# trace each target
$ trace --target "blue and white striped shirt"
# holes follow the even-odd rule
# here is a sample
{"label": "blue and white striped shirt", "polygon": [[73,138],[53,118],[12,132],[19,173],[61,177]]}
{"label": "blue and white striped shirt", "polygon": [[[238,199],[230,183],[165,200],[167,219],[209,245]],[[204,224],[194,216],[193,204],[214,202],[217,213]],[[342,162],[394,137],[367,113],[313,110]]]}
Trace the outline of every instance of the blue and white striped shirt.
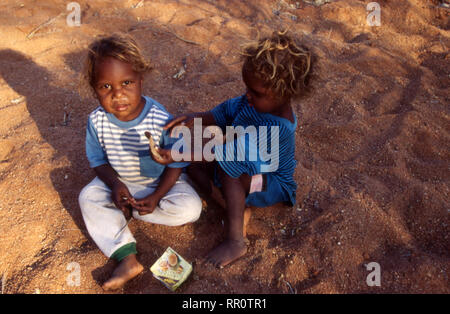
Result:
{"label": "blue and white striped shirt", "polygon": [[[144,96],[146,103],[140,115],[134,120],[125,122],[119,120],[112,114],[105,111],[101,106],[96,109],[89,115],[86,138],[86,154],[91,167],[94,168],[109,163],[122,179],[131,182],[146,185],[151,183],[159,177],[164,170],[165,166],[158,164],[151,158],[149,150],[149,142],[145,134],[146,130],[150,132],[155,142],[162,148],[170,148],[178,139],[169,137],[168,133],[162,129],[163,127],[172,117],[161,104],[149,97]],[[175,168],[185,167],[189,163],[183,162],[169,164],[168,166]]]}
{"label": "blue and white striped shirt", "polygon": [[[294,113],[294,123],[284,118],[267,113],[256,112],[255,108],[250,106],[246,96],[242,96],[227,100],[213,109],[211,111],[218,126],[225,132],[227,126],[248,128],[253,126],[256,130],[258,151],[256,161],[248,156],[255,151],[255,146],[252,145],[252,140],[242,137],[235,139],[232,152],[227,144],[216,147],[216,153],[221,159],[216,159],[218,163],[225,172],[232,177],[236,178],[245,173],[251,176],[258,174],[271,172],[273,176],[279,183],[289,196],[289,200],[285,200],[295,204],[296,192],[297,185],[293,177],[297,161],[295,159],[295,131],[297,124],[297,119]],[[271,154],[272,160],[264,160],[261,155],[261,150]],[[272,136],[277,137],[276,140],[277,147],[272,147]],[[245,149],[245,154],[239,157],[241,149]],[[263,135],[261,129],[265,129],[266,133]],[[270,167],[273,163],[274,168]]]}

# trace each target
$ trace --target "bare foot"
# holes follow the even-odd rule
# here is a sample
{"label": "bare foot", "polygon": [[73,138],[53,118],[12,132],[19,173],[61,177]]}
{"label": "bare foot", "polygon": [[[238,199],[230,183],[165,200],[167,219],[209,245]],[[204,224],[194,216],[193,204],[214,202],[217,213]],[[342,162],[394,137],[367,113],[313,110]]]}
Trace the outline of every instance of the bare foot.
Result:
{"label": "bare foot", "polygon": [[137,260],[135,254],[131,254],[123,259],[114,271],[110,279],[105,282],[102,287],[105,291],[114,290],[119,288],[123,286],[127,282],[142,272],[144,268]]}
{"label": "bare foot", "polygon": [[232,240],[226,240],[217,247],[207,254],[205,261],[210,263],[217,267],[223,267],[234,261],[244,255],[247,251],[247,247],[244,241]]}

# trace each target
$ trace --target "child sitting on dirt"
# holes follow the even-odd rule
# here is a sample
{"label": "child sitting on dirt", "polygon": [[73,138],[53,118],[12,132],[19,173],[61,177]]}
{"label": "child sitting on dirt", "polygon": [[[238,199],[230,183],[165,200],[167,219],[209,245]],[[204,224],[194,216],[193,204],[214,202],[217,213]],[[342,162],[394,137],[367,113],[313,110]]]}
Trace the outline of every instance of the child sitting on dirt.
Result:
{"label": "child sitting on dirt", "polygon": [[[227,144],[215,146],[215,161],[206,164],[204,156],[200,163],[195,161],[188,167],[188,173],[206,195],[212,192],[211,180],[220,184],[225,201],[228,221],[226,240],[207,255],[206,261],[218,267],[222,267],[244,255],[248,249],[245,243],[246,229],[251,210],[246,206],[265,207],[281,202],[295,203],[296,183],[292,177],[297,163],[294,158],[295,146],[295,130],[298,122],[291,106],[291,99],[302,94],[310,70],[311,56],[309,51],[299,45],[285,32],[276,32],[271,37],[246,45],[243,50],[244,60],[242,74],[247,90],[244,95],[226,101],[210,111],[202,113],[195,113],[182,116],[168,123],[164,128],[168,130],[181,125],[189,127],[196,123],[193,118],[201,118],[202,126],[215,125],[220,127],[223,131],[227,129]],[[250,146],[243,135],[235,139],[229,136],[230,126],[247,128],[253,126],[257,133],[257,144],[263,146],[274,158],[269,162],[260,156],[255,160],[249,160],[253,149],[248,149],[246,154],[242,155],[242,150]],[[166,164],[173,161],[173,153],[169,150],[159,149],[159,153],[163,156]],[[243,158],[236,158],[240,153]],[[265,129],[265,136],[261,130]]]}
{"label": "child sitting on dirt", "polygon": [[196,221],[201,213],[201,200],[193,188],[185,181],[186,175],[181,171],[188,163],[173,163],[163,166],[153,161],[149,152],[149,141],[145,135],[149,130],[154,141],[162,147],[170,148],[177,139],[170,138],[163,126],[172,118],[162,105],[151,98],[142,95],[143,75],[151,68],[133,39],[127,35],[116,34],[95,41],[89,47],[84,78],[85,85],[94,93],[101,105],[90,114],[87,125],[86,146],[87,158],[97,177],[82,190],[79,197],[79,202],[84,220],[89,233],[102,252],[108,257],[120,262],[109,280],[101,286],[106,290],[117,289],[141,272],[144,268],[136,259],[136,241],[128,227],[128,221],[131,217],[152,223],[176,226]]}

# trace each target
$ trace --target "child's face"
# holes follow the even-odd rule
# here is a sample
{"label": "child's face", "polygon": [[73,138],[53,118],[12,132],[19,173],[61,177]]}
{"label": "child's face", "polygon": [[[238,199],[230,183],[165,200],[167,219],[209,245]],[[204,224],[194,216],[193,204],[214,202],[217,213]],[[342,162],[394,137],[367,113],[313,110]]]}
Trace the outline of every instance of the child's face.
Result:
{"label": "child's face", "polygon": [[258,112],[267,113],[271,113],[277,111],[283,103],[283,101],[277,98],[270,88],[264,86],[262,81],[260,79],[256,78],[254,74],[244,68],[242,72],[243,80],[245,84],[247,89],[246,94],[249,104],[255,108]]}
{"label": "child's face", "polygon": [[111,57],[105,57],[96,66],[95,71],[96,83],[95,81],[94,89],[98,99],[105,111],[114,114],[120,121],[130,121],[138,117],[144,107],[145,101],[141,96],[142,84],[142,76],[133,70],[131,64],[123,62]]}

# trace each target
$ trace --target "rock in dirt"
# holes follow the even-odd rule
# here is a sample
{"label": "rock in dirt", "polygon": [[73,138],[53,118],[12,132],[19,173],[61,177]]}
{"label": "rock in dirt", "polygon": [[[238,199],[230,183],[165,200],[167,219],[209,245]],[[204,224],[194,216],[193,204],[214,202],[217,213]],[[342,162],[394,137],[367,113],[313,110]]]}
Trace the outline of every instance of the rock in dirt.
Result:
{"label": "rock in dirt", "polygon": [[315,5],[315,6],[319,6],[324,4],[332,2],[331,0],[304,0],[304,2]]}

